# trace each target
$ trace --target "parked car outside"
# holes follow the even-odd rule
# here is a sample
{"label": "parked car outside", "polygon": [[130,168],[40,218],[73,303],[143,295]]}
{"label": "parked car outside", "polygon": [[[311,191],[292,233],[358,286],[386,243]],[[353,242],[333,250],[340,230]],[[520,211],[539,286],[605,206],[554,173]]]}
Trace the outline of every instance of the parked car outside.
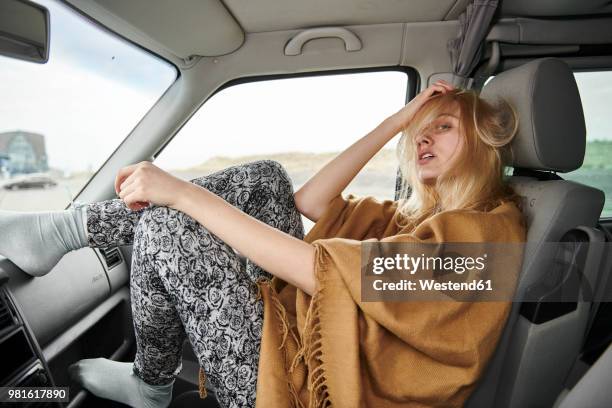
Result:
{"label": "parked car outside", "polygon": [[7,190],[32,189],[33,188],[46,188],[53,187],[57,186],[57,182],[51,178],[47,176],[29,176],[15,181],[4,184],[3,188]]}

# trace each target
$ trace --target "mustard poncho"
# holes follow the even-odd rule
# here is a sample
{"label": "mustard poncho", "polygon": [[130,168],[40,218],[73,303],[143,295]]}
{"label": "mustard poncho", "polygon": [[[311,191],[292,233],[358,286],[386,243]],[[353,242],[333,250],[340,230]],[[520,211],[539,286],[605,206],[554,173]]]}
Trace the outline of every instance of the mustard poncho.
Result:
{"label": "mustard poncho", "polygon": [[[498,242],[516,243],[525,242],[526,230],[524,217],[514,203],[507,202],[488,212],[453,210],[439,213],[410,230],[398,228],[396,221],[400,215],[397,201],[387,200],[380,202],[371,197],[358,198],[351,195],[335,198],[304,239],[315,247],[315,270],[316,288],[313,297],[277,278],[257,282],[264,304],[264,321],[258,372],[256,403],[258,408],[284,407],[406,407],[461,406],[468,397],[496,347],[511,307],[511,302],[461,302],[453,301],[361,302],[361,241],[373,238],[386,242]],[[517,259],[514,272],[520,271],[521,259]],[[206,393],[201,380],[201,394]]]}

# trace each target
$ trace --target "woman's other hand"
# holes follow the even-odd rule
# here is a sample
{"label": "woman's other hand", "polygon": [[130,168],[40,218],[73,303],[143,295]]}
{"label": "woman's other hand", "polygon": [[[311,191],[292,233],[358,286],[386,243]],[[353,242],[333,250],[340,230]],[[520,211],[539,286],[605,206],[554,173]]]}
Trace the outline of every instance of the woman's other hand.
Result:
{"label": "woman's other hand", "polygon": [[171,207],[175,206],[180,195],[180,192],[187,182],[176,177],[164,171],[146,160],[139,163],[124,167],[119,171],[115,181],[115,190],[118,195],[125,203],[128,208],[135,211],[140,210],[153,204]]}
{"label": "woman's other hand", "polygon": [[401,129],[404,129],[412,119],[418,110],[432,97],[439,93],[445,93],[448,91],[456,89],[451,84],[443,80],[438,80],[415,96],[411,101],[391,117],[391,119],[397,122]]}

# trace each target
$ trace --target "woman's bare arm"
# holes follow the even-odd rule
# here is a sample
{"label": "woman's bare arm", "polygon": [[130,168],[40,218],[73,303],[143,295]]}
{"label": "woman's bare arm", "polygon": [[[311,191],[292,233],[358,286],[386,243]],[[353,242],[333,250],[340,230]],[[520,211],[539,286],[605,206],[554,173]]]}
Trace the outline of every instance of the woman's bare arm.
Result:
{"label": "woman's bare arm", "polygon": [[318,220],[325,210],[332,199],[339,195],[372,157],[390,140],[402,130],[402,124],[395,115],[387,118],[368,134],[360,139],[328,163],[311,178],[293,195],[298,211],[314,222]]}

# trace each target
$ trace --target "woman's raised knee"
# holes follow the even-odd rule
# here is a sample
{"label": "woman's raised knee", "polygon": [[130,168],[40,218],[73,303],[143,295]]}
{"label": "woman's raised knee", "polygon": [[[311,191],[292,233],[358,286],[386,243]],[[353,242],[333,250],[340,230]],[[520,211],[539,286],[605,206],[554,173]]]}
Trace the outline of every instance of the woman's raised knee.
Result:
{"label": "woman's raised knee", "polygon": [[276,179],[287,184],[292,187],[292,183],[291,179],[283,165],[276,161],[267,159],[265,160],[261,160],[255,163],[259,164],[264,169],[264,175],[272,176],[273,179]]}

